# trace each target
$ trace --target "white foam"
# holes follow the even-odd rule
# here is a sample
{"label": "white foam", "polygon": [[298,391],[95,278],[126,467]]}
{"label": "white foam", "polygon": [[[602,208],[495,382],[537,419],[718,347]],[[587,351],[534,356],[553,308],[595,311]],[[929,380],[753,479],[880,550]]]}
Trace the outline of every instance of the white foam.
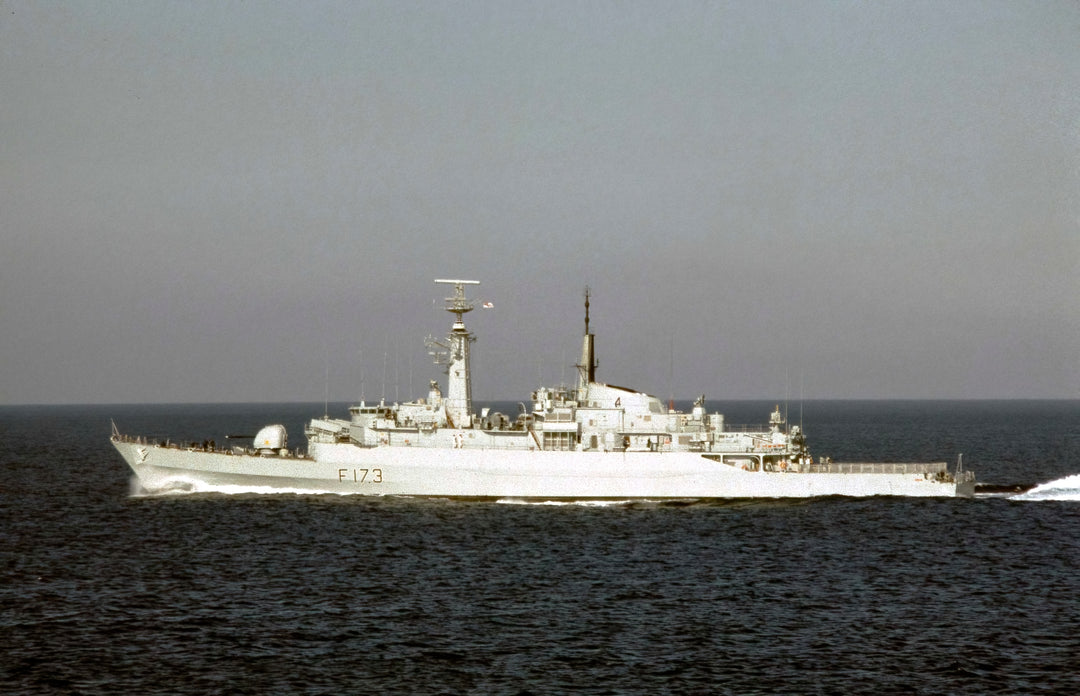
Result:
{"label": "white foam", "polygon": [[215,485],[184,477],[177,477],[163,482],[151,489],[147,489],[139,482],[137,478],[132,480],[132,497],[150,497],[212,493],[226,495],[242,495],[246,494],[267,495],[350,495],[355,493],[347,491],[338,491],[249,485]]}
{"label": "white foam", "polygon": [[1080,474],[1075,474],[1039,485],[1030,490],[1010,497],[1011,500],[1032,501],[1041,501],[1045,500],[1058,501],[1080,501]]}
{"label": "white foam", "polygon": [[621,506],[641,502],[651,502],[649,501],[631,499],[623,500],[538,500],[514,498],[504,498],[496,501],[497,504],[526,505],[551,506],[573,506],[596,507]]}

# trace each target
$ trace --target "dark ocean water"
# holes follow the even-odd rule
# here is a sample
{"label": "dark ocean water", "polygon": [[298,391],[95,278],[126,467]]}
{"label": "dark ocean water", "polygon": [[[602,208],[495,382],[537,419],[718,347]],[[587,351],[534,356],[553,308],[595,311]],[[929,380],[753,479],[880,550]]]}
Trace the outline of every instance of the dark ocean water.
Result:
{"label": "dark ocean water", "polygon": [[[0,407],[0,694],[368,694],[765,694],[989,694],[1080,694],[1080,478],[1080,414],[1080,401],[1022,402],[811,402],[801,408],[813,453],[841,460],[963,460],[984,482],[1057,484],[1021,499],[840,499],[729,501],[692,504],[536,505],[352,497],[204,493],[133,497],[128,469],[108,443],[110,417],[127,433],[198,440],[283,421],[298,446],[305,419],[322,413],[322,405]],[[714,403],[731,424],[765,421],[772,404],[761,402]]]}

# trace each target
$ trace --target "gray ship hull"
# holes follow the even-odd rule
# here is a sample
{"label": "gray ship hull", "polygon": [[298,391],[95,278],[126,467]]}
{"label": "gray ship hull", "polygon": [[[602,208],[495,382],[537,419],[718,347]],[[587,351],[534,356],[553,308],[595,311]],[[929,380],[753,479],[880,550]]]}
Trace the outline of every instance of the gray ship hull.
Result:
{"label": "gray ship hull", "polygon": [[525,452],[490,450],[442,450],[390,447],[361,448],[350,444],[320,445],[316,458],[235,454],[145,444],[115,436],[113,443],[147,491],[230,487],[314,493],[541,500],[668,499],[846,496],[973,496],[975,479],[937,480],[933,464],[861,465],[877,468],[866,472],[813,472],[745,471],[690,452]]}

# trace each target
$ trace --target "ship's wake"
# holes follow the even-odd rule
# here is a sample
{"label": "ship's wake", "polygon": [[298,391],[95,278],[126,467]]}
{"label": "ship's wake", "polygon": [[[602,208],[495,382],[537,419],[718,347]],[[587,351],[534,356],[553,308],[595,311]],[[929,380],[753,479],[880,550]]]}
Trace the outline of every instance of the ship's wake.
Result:
{"label": "ship's wake", "polygon": [[649,501],[632,499],[618,500],[599,499],[593,500],[584,499],[564,500],[555,500],[512,498],[501,498],[494,501],[498,504],[513,505],[558,506],[602,507],[617,506],[625,506]]}
{"label": "ship's wake", "polygon": [[[234,496],[243,495],[334,495],[338,496],[361,495],[356,492],[335,490],[228,484],[211,484],[191,478],[181,477],[170,478],[148,487],[135,476],[130,481],[130,497],[161,497],[200,494],[213,494]],[[1022,501],[1080,501],[1080,474],[1076,474],[1038,485],[1024,492],[1007,496],[1009,500]],[[552,500],[509,498],[502,498],[495,501],[501,504],[518,505],[612,507],[642,504],[658,504],[662,501],[634,499],[564,500]],[[689,501],[678,501],[685,505]]]}
{"label": "ship's wake", "polygon": [[249,495],[349,495],[354,493],[340,491],[264,486],[211,484],[193,479],[181,477],[166,480],[148,489],[137,477],[133,477],[130,483],[131,497],[154,497],[177,496],[197,494]]}
{"label": "ship's wake", "polygon": [[1010,500],[1027,501],[1080,501],[1080,474],[1075,474],[1039,485],[1026,492],[1009,497]]}

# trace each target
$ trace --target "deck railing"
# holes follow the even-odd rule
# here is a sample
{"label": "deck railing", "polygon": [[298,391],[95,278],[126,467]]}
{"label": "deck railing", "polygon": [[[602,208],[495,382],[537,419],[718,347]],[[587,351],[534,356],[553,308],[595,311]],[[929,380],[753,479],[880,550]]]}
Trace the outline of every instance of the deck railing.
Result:
{"label": "deck railing", "polygon": [[809,473],[833,473],[906,474],[933,473],[943,472],[947,470],[946,462],[932,462],[924,463],[912,462],[896,463],[864,462],[830,462],[822,464],[801,465],[800,470]]}

